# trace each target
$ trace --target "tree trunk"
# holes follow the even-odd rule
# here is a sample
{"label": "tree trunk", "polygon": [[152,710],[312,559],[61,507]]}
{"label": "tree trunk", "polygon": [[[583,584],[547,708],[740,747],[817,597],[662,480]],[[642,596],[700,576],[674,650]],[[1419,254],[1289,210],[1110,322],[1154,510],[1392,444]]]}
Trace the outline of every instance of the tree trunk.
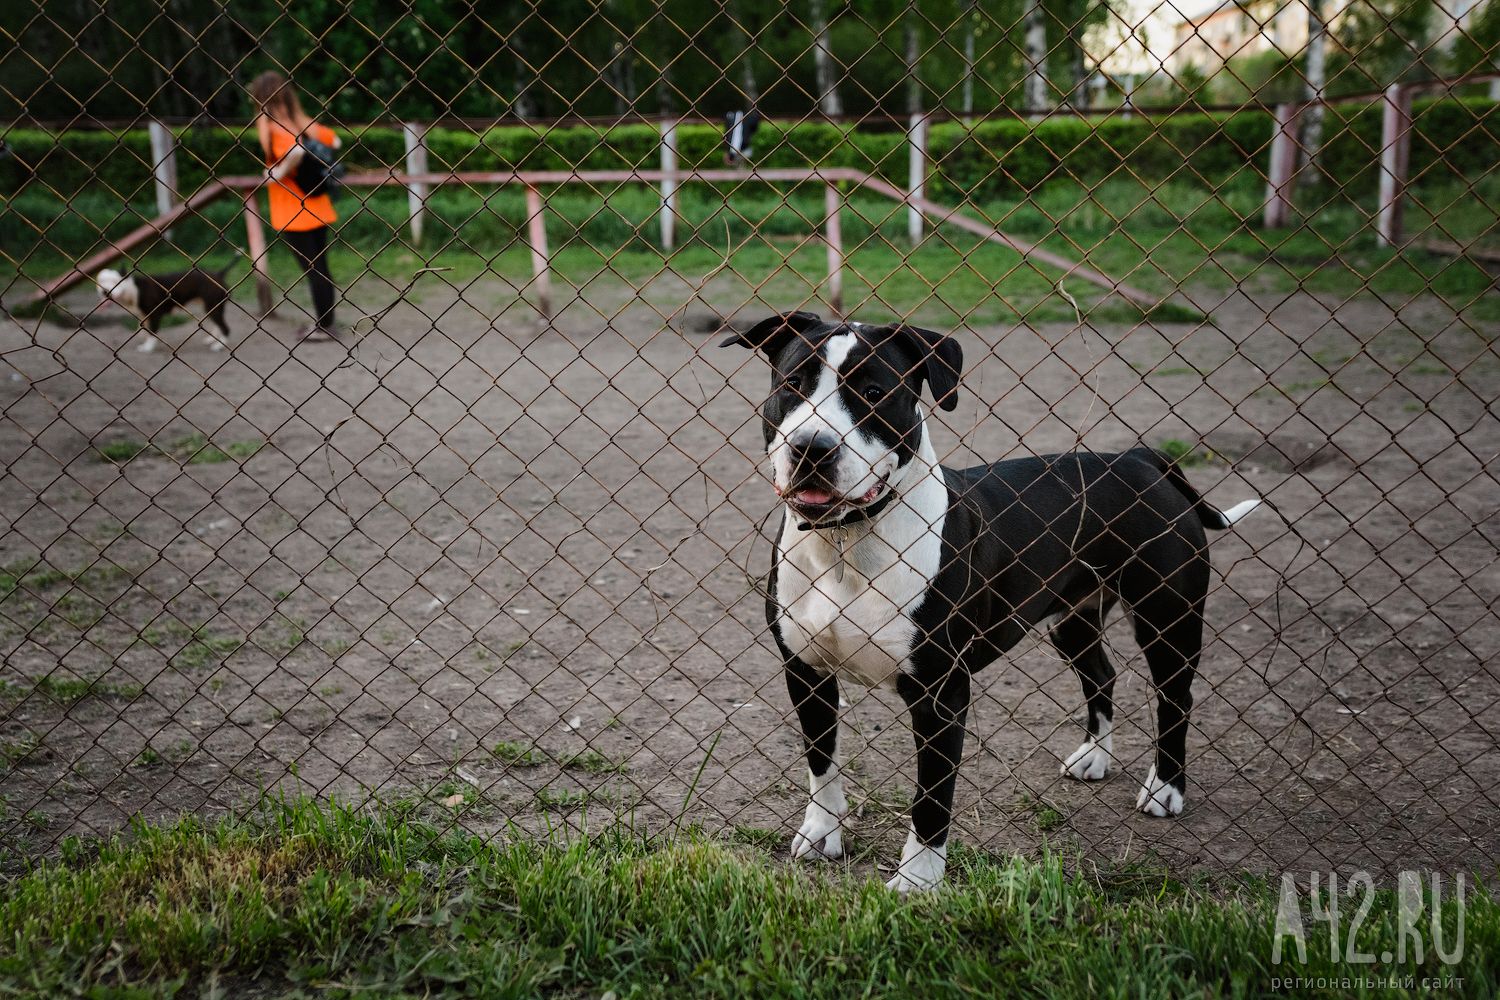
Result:
{"label": "tree trunk", "polygon": [[1035,117],[1041,117],[1049,106],[1047,71],[1047,38],[1045,13],[1041,0],[1027,0],[1024,22],[1025,32],[1025,49],[1027,69],[1024,92],[1024,101],[1028,113]]}
{"label": "tree trunk", "polygon": [[977,0],[970,0],[965,9],[963,28],[963,41],[964,63],[961,109],[962,115],[966,118],[973,116],[974,104],[975,51],[975,21]]}
{"label": "tree trunk", "polygon": [[922,110],[922,86],[920,76],[920,42],[915,10],[908,9],[904,22],[906,89],[906,110],[909,115],[919,114]]}
{"label": "tree trunk", "polygon": [[837,87],[836,74],[831,47],[830,35],[824,0],[810,0],[811,27],[813,35],[817,85],[820,109],[826,117],[840,117],[843,110]]}
{"label": "tree trunk", "polygon": [[1070,104],[1078,112],[1087,112],[1089,101],[1086,56],[1080,29],[1075,26],[1069,32],[1071,85],[1072,84]]}
{"label": "tree trunk", "polygon": [[512,27],[508,40],[508,44],[513,62],[513,80],[514,94],[511,106],[512,114],[523,121],[536,117],[536,102],[532,93],[532,89],[535,82],[535,74],[526,57],[526,52],[520,37],[520,25]]}
{"label": "tree trunk", "polygon": [[754,69],[753,52],[755,45],[753,38],[743,19],[743,13],[739,4],[731,0],[726,5],[726,11],[742,44],[738,58],[741,76],[741,89],[748,106],[754,108],[759,103],[759,93]]}
{"label": "tree trunk", "polygon": [[620,37],[613,45],[613,58],[604,75],[614,92],[617,115],[624,116],[633,111],[636,100],[635,76],[634,71],[635,54],[629,29],[622,26],[629,23],[624,11],[620,9],[619,0],[611,0],[608,6],[607,22]]}
{"label": "tree trunk", "polygon": [[669,116],[676,114],[677,109],[676,93],[671,77],[671,67],[663,66],[659,73],[656,86],[660,115]]}
{"label": "tree trunk", "polygon": [[1301,142],[1305,163],[1301,176],[1301,183],[1308,186],[1318,186],[1322,178],[1318,160],[1322,141],[1325,110],[1322,102],[1326,83],[1326,57],[1327,27],[1322,16],[1322,0],[1306,0],[1308,13],[1308,37],[1306,75],[1306,99],[1309,103],[1303,114],[1303,132]]}

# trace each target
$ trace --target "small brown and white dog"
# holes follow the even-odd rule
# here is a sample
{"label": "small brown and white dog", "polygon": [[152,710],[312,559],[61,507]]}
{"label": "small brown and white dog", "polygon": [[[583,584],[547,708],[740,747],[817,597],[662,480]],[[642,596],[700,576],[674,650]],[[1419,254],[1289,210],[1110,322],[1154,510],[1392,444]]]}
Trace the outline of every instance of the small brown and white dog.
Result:
{"label": "small brown and white dog", "polygon": [[168,314],[195,301],[201,303],[207,319],[211,319],[222,333],[222,338],[205,329],[205,341],[213,351],[222,350],[227,346],[230,333],[225,317],[225,307],[229,300],[229,293],[224,281],[227,271],[211,272],[198,269],[163,275],[150,275],[140,272],[125,274],[112,269],[103,269],[96,278],[101,300],[115,303],[133,314],[140,322],[144,338],[136,349],[147,353],[155,349],[160,325]]}

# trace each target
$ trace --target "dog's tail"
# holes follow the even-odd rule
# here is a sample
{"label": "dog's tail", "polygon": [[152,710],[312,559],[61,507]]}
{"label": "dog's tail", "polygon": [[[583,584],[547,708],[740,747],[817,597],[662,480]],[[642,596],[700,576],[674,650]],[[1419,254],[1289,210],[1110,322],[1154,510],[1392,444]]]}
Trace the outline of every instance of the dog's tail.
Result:
{"label": "dog's tail", "polygon": [[1224,511],[1219,510],[1207,502],[1190,483],[1178,465],[1167,455],[1154,449],[1149,449],[1156,463],[1172,485],[1189,500],[1204,527],[1211,530],[1226,530],[1261,505],[1263,500],[1256,498],[1244,501]]}
{"label": "dog's tail", "polygon": [[242,260],[247,261],[251,260],[249,253],[245,250],[231,243],[229,248],[237,254],[229,263],[214,271],[208,272],[222,283],[227,283],[227,276]]}

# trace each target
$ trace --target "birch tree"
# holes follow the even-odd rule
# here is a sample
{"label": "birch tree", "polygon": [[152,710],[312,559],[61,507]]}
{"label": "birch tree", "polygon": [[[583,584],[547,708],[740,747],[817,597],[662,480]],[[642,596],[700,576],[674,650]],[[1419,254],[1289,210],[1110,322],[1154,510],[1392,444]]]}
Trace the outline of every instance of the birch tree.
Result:
{"label": "birch tree", "polygon": [[810,26],[813,37],[817,85],[820,109],[828,117],[842,116],[843,110],[837,86],[836,73],[831,46],[829,26],[824,0],[810,0]]}
{"label": "birch tree", "polygon": [[1040,117],[1048,106],[1046,14],[1041,0],[1027,0],[1024,19],[1026,72],[1024,92],[1024,102],[1029,112],[1035,117]]}
{"label": "birch tree", "polygon": [[1323,0],[1304,0],[1308,13],[1308,34],[1305,99],[1309,102],[1304,112],[1301,144],[1305,165],[1300,182],[1310,187],[1319,184],[1322,179],[1318,161],[1322,140],[1325,111],[1323,100],[1326,84],[1326,63],[1327,27],[1323,17]]}

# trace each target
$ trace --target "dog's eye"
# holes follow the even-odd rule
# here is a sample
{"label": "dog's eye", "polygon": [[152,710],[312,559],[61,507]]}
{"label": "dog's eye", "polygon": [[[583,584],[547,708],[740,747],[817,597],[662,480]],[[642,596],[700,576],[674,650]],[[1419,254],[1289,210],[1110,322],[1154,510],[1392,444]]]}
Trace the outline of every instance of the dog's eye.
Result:
{"label": "dog's eye", "polygon": [[878,403],[886,396],[888,391],[885,387],[877,385],[872,385],[865,388],[863,392],[863,397],[868,401],[872,403]]}
{"label": "dog's eye", "polygon": [[783,390],[801,395],[803,382],[800,374],[790,374],[784,378],[782,385]]}

